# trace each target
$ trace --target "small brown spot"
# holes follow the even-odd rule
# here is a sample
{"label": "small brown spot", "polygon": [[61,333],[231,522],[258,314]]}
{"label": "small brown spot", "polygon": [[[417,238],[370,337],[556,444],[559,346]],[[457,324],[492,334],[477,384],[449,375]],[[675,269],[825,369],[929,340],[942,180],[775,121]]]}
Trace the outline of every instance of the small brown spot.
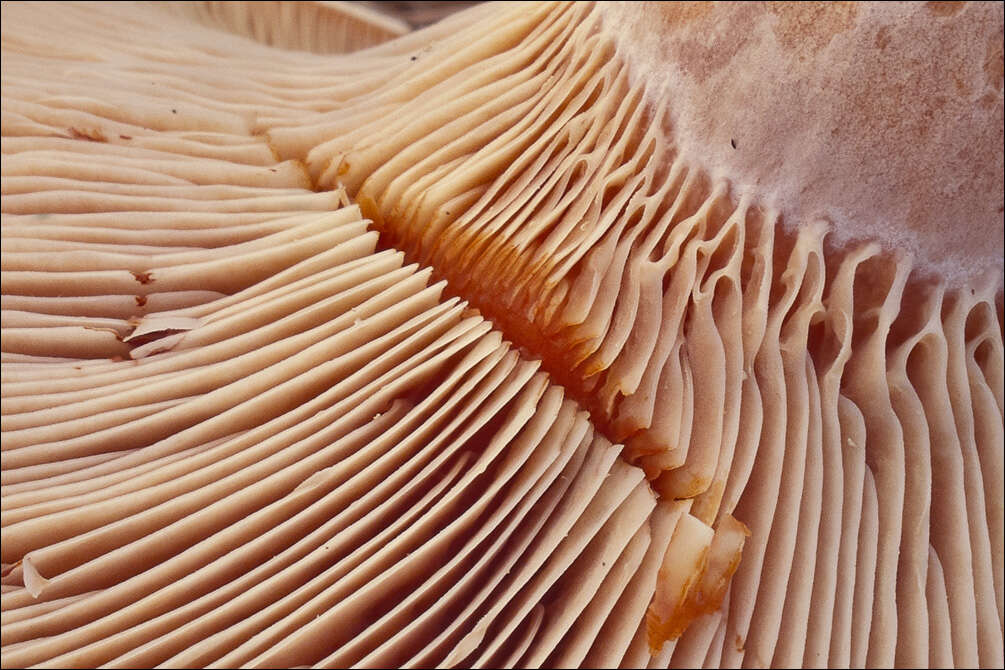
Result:
{"label": "small brown spot", "polygon": [[123,134],[120,134],[119,137],[120,139],[125,140],[129,140],[133,139],[132,136]]}
{"label": "small brown spot", "polygon": [[147,301],[147,296],[139,295],[134,296],[137,306],[141,307],[145,306]]}
{"label": "small brown spot", "polygon": [[413,55],[413,56],[410,57],[410,60],[414,62],[415,61],[416,61],[418,57]]}
{"label": "small brown spot", "polygon": [[177,109],[172,108],[171,111],[173,114],[177,114]]}
{"label": "small brown spot", "polygon": [[344,175],[348,173],[350,169],[350,164],[346,161],[343,160],[339,166],[338,171],[338,175],[340,176]]}
{"label": "small brown spot", "polygon": [[150,272],[133,272],[131,273],[138,282],[142,284],[148,284],[153,282],[154,280]]}
{"label": "small brown spot", "polygon": [[960,1],[931,1],[926,3],[926,8],[934,14],[946,17],[951,16],[962,10],[966,2]]}
{"label": "small brown spot", "polygon": [[890,41],[890,30],[888,26],[881,26],[876,34],[875,45],[881,51],[887,47]]}
{"label": "small brown spot", "polygon": [[107,138],[100,129],[79,129],[74,127],[70,127],[69,132],[72,139],[75,139],[98,142],[106,142]]}
{"label": "small brown spot", "polygon": [[277,171],[277,169],[275,168],[269,168],[270,172],[276,173]]}
{"label": "small brown spot", "polygon": [[731,138],[730,143],[732,148],[735,149],[737,148],[737,144],[735,140]]}
{"label": "small brown spot", "polygon": [[735,647],[737,651],[742,653],[745,648],[745,641],[743,637],[739,634],[737,634],[734,643]]}

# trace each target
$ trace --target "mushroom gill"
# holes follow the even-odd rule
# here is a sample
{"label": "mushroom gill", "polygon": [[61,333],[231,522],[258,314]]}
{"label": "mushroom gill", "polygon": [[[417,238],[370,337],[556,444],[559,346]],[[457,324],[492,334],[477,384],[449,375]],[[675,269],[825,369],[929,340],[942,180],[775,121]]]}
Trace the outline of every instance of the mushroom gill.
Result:
{"label": "mushroom gill", "polygon": [[1003,513],[1002,5],[973,3],[789,5],[511,2],[477,5],[415,32],[342,3],[2,4],[2,182],[2,666],[538,667],[1001,666],[1003,661]]}

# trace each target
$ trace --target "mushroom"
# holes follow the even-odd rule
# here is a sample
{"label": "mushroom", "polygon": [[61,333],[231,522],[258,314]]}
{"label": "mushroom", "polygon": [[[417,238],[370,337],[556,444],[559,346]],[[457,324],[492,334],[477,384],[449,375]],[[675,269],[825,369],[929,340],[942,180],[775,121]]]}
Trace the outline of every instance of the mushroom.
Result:
{"label": "mushroom", "polygon": [[[3,666],[554,666],[625,667],[1002,665],[1003,606],[1002,5],[973,3],[797,5],[508,2],[477,5],[415,32],[341,3],[3,4],[2,357],[2,662]],[[380,43],[355,53],[351,33]]]}

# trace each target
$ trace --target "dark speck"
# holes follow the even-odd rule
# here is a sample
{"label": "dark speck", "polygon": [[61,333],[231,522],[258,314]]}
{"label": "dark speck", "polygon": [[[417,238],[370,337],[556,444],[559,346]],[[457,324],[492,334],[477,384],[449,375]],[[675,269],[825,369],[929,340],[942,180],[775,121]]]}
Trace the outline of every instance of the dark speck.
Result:
{"label": "dark speck", "polygon": [[418,57],[416,56],[411,56],[410,59],[412,61],[416,61]]}
{"label": "dark speck", "polygon": [[734,150],[735,148],[736,150],[737,146],[735,139],[731,139],[730,142],[731,145]]}
{"label": "dark speck", "polygon": [[173,114],[177,114],[177,110],[173,108],[171,111]]}

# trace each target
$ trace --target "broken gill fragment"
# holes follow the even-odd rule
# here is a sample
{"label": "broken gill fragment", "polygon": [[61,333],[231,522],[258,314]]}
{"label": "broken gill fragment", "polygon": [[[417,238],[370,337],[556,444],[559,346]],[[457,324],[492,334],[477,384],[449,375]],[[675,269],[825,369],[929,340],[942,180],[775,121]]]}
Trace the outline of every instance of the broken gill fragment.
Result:
{"label": "broken gill fragment", "polygon": [[504,667],[1001,666],[1003,610],[1002,6],[974,3],[796,5],[509,2],[474,6],[416,32],[346,3],[205,3],[103,5],[3,4],[2,233],[2,663],[4,667],[143,666]]}

